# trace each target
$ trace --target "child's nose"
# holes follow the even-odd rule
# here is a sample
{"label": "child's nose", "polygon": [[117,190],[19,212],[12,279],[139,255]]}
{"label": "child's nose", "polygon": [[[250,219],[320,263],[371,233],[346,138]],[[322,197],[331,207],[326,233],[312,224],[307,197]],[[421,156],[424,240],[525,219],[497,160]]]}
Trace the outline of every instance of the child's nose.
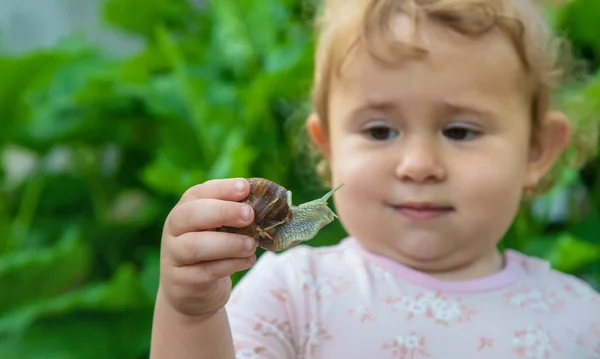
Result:
{"label": "child's nose", "polygon": [[429,181],[436,182],[443,181],[447,175],[445,167],[441,158],[439,148],[432,142],[421,139],[407,140],[403,144],[400,150],[398,158],[398,163],[396,169],[396,175],[403,181],[408,181],[418,183],[424,183]]}

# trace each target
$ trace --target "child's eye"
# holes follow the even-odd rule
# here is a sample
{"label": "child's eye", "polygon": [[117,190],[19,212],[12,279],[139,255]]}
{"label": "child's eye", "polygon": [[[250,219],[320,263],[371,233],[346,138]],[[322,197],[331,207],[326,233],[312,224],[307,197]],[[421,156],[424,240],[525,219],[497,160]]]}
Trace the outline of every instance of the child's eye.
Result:
{"label": "child's eye", "polygon": [[398,134],[398,132],[385,125],[377,125],[369,128],[365,130],[368,136],[375,140],[387,140],[396,137]]}
{"label": "child's eye", "polygon": [[445,136],[451,139],[456,140],[464,141],[465,140],[471,140],[478,136],[480,133],[473,129],[465,127],[456,126],[445,129],[443,132]]}

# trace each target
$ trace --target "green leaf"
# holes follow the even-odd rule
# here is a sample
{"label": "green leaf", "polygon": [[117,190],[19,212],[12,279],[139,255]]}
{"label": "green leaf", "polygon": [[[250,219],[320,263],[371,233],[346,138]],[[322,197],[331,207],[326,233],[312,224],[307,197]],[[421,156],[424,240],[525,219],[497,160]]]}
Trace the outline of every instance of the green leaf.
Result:
{"label": "green leaf", "polygon": [[20,251],[7,254],[0,257],[0,309],[0,314],[16,307],[22,306],[59,295],[67,291],[86,277],[90,268],[91,254],[86,246],[81,243],[81,232],[75,227],[71,227],[65,234],[62,240],[54,247],[36,250]]}
{"label": "green leaf", "polygon": [[207,178],[245,177],[250,177],[250,165],[257,157],[257,151],[250,146],[246,146],[243,142],[244,131],[238,127],[236,128],[230,128],[226,141],[223,145],[223,150],[218,158],[212,165]]}
{"label": "green leaf", "polygon": [[19,128],[19,136],[24,143],[37,146],[44,145],[56,141],[62,141],[75,138],[82,139],[97,136],[98,128],[91,122],[92,118],[88,117],[89,109],[83,106],[79,106],[77,95],[87,87],[93,77],[108,64],[101,56],[94,54],[84,54],[77,58],[72,58],[68,64],[56,68],[47,85],[32,89],[26,93],[26,104],[29,110],[28,117]]}
{"label": "green leaf", "polygon": [[265,57],[272,53],[277,48],[278,36],[281,30],[280,24],[290,24],[291,20],[289,15],[289,9],[282,4],[280,0],[265,0],[261,1],[251,1],[252,5],[239,10],[243,14],[248,36],[256,51],[261,57]]}
{"label": "green leaf", "polygon": [[177,30],[184,30],[192,25],[193,15],[195,11],[190,2],[183,0],[104,0],[104,18],[108,23],[128,32],[135,35],[140,35],[146,38],[152,38],[155,25],[164,25]]}
{"label": "green leaf", "polygon": [[569,229],[572,234],[588,243],[596,244],[596,245],[600,246],[600,237],[598,234],[600,231],[600,216],[592,214],[586,217],[585,219],[571,225]]}
{"label": "green leaf", "polygon": [[553,247],[546,255],[546,259],[550,261],[551,265],[558,270],[570,273],[574,273],[579,270],[590,264],[600,260],[600,247],[583,241],[573,236],[569,233],[563,233],[557,238]]}
{"label": "green leaf", "polygon": [[256,48],[250,35],[251,31],[244,17],[244,9],[241,5],[239,0],[210,0],[210,5],[213,12],[215,23],[213,28],[214,36],[211,49],[221,54],[220,59],[227,67],[233,69],[235,73],[239,75],[246,71],[250,65],[256,62],[257,58]]}
{"label": "green leaf", "polygon": [[0,126],[0,143],[5,142],[9,135],[13,133],[15,123],[26,113],[23,98],[24,94],[30,89],[35,88],[46,82],[56,68],[65,62],[69,57],[60,52],[49,52],[40,52],[17,58],[3,57],[0,58],[0,78],[2,78],[0,89]]}
{"label": "green leaf", "polygon": [[126,311],[77,311],[64,316],[48,318],[39,321],[23,334],[9,337],[0,337],[0,359],[113,359],[118,358],[129,359],[147,357],[148,343],[151,333],[151,322],[152,314],[151,309],[133,309]]}
{"label": "green leaf", "polygon": [[22,305],[0,316],[0,335],[21,334],[39,319],[47,317],[57,317],[78,311],[117,311],[147,307],[151,306],[151,300],[145,294],[141,286],[135,271],[130,265],[123,264],[118,270],[110,282],[101,284],[91,284],[81,289],[72,291],[52,298],[44,299],[40,298],[35,302]]}
{"label": "green leaf", "polygon": [[210,136],[214,127],[220,125],[210,121],[213,119],[208,116],[208,109],[206,103],[199,98],[202,90],[206,91],[207,87],[200,81],[192,83],[187,75],[185,60],[179,48],[165,28],[158,26],[156,29],[156,37],[163,53],[169,60],[172,67],[174,79],[177,85],[177,89],[185,106],[185,111],[189,114],[190,126],[197,140],[198,145],[202,152],[199,154],[209,161],[213,159],[217,144],[216,138]]}
{"label": "green leaf", "polygon": [[565,30],[571,42],[575,43],[580,50],[585,47],[593,51],[596,62],[600,60],[600,41],[597,36],[600,32],[600,24],[597,20],[597,17],[600,12],[600,2],[596,0],[571,0],[564,8],[560,15],[557,15],[559,19],[558,22],[560,27]]}
{"label": "green leaf", "polygon": [[160,271],[160,250],[156,249],[149,252],[144,261],[144,264],[140,276],[142,286],[145,292],[150,299],[156,296],[159,287]]}
{"label": "green leaf", "polygon": [[194,185],[206,181],[206,167],[203,168],[201,161],[197,167],[192,167],[186,168],[179,166],[173,161],[165,155],[158,155],[152,163],[144,169],[142,177],[145,184],[159,193],[176,196],[177,197],[181,196],[185,190]]}

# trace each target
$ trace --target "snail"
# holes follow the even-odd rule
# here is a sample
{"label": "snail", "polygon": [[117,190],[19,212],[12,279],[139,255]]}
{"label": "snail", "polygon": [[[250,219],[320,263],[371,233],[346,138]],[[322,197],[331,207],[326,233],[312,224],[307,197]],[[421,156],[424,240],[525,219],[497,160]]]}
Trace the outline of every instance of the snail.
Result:
{"label": "snail", "polygon": [[253,209],[255,214],[254,221],[248,226],[240,228],[224,226],[217,229],[217,231],[241,234],[254,238],[258,246],[264,249],[276,252],[290,248],[302,242],[308,241],[316,236],[320,229],[332,222],[337,216],[327,205],[328,200],[336,190],[340,188],[343,184],[333,189],[320,198],[296,206],[292,204],[292,193],[281,185],[263,178],[249,178],[250,192],[248,196],[240,202],[249,204]]}

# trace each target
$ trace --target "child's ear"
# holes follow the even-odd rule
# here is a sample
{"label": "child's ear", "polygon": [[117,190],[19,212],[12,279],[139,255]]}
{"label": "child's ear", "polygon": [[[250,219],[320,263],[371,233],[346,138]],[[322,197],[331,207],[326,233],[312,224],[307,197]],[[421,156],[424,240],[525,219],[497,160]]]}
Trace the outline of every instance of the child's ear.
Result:
{"label": "child's ear", "polygon": [[329,137],[326,129],[316,114],[312,113],[308,118],[306,122],[307,129],[313,142],[319,149],[326,158],[330,159],[330,154]]}
{"label": "child's ear", "polygon": [[539,181],[551,168],[555,162],[569,144],[571,133],[570,123],[566,115],[560,112],[549,112],[533,137],[530,149],[529,164],[528,168],[527,185],[531,186],[535,186]]}

